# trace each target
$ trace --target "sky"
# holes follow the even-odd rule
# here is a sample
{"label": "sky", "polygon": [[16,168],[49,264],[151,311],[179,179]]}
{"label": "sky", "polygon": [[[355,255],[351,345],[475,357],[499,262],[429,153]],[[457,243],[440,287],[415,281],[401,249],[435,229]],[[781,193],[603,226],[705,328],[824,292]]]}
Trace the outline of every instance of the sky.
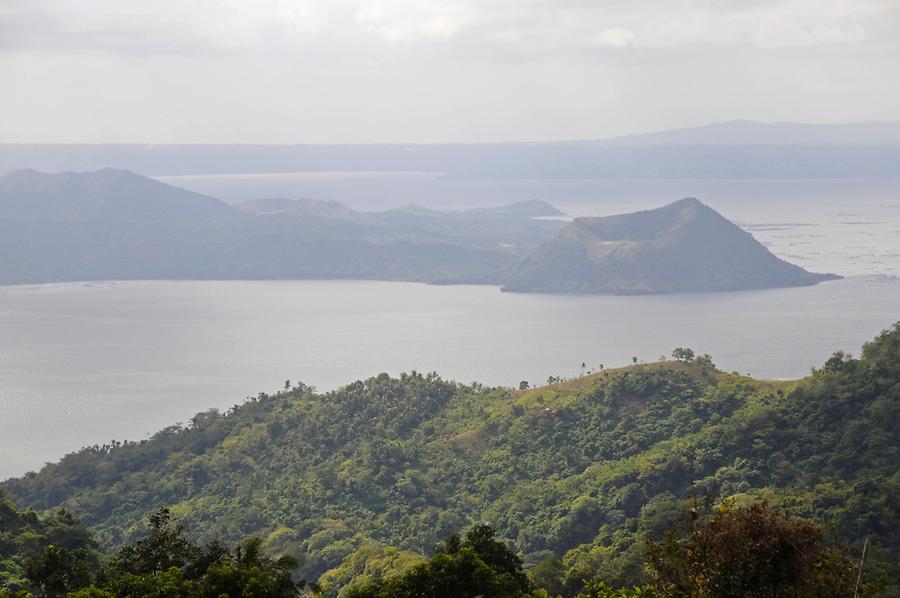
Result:
{"label": "sky", "polygon": [[598,138],[738,119],[766,121],[837,122],[900,120],[900,0],[219,0],[0,0],[0,142],[61,143],[311,143],[536,141]]}

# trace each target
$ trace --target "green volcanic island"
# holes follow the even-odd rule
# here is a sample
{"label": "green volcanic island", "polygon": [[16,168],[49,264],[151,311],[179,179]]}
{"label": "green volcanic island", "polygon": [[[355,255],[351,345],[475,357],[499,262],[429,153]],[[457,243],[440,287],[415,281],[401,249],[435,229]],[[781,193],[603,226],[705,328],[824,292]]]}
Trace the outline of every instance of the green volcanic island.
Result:
{"label": "green volcanic island", "polygon": [[504,290],[525,292],[630,294],[725,291],[810,285],[837,277],[833,275],[812,273],[778,258],[746,232],[694,198],[686,198],[658,209],[598,218],[576,218],[536,251],[519,262],[507,277]]}

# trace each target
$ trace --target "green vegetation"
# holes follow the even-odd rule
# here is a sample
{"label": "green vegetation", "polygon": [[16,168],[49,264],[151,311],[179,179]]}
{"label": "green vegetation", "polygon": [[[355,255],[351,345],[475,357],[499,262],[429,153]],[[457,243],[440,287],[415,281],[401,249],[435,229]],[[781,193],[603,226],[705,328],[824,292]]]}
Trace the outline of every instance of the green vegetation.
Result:
{"label": "green vegetation", "polygon": [[97,547],[90,534],[72,514],[63,509],[42,517],[33,511],[18,511],[13,503],[0,493],[0,588],[21,588],[25,582],[25,570],[29,556],[46,550],[52,547],[78,554],[81,560],[97,564],[98,554]]}
{"label": "green vegetation", "polygon": [[[770,382],[719,372],[703,357],[610,370],[540,388],[516,390],[450,383],[433,374],[381,375],[322,395],[301,384],[274,395],[262,395],[225,413],[199,413],[186,428],[168,427],[148,441],[87,448],[24,478],[7,481],[2,487],[18,502],[43,510],[66,509],[79,515],[105,549],[118,549],[143,537],[145,515],[166,504],[181,521],[191,541],[203,546],[217,540],[233,545],[250,536],[260,536],[262,548],[272,554],[297,554],[302,561],[296,575],[320,581],[326,595],[349,594],[405,573],[419,571],[440,540],[476,522],[487,522],[543,584],[568,597],[586,591],[606,592],[594,579],[613,587],[643,586],[652,582],[653,547],[683,545],[692,535],[665,540],[665,531],[680,523],[695,498],[729,499],[736,510],[765,498],[774,509],[829,525],[829,532],[847,540],[849,554],[858,554],[864,537],[870,536],[870,571],[885,578],[884,595],[900,595],[900,431],[900,325],[866,345],[859,360],[838,353],[810,376],[797,382]],[[455,560],[451,545],[445,544],[442,555]]]}
{"label": "green vegetation", "polygon": [[[685,596],[707,598],[793,596],[797,598],[848,595],[855,588],[853,565],[844,553],[825,544],[822,526],[773,511],[765,501],[742,509],[727,501],[699,523],[695,507],[689,522],[668,532],[662,541],[652,541],[646,553],[650,584],[630,589],[612,589],[599,579],[585,580],[576,598],[675,598]],[[52,544],[29,553],[23,546],[20,557],[25,557],[24,580],[0,586],[0,598],[60,597],[77,598],[132,598],[138,596],[200,598],[287,598],[299,595],[322,596],[317,584],[295,583],[289,573],[299,565],[293,556],[270,557],[263,551],[261,538],[251,537],[231,552],[216,540],[203,549],[192,542],[165,507],[149,517],[149,534],[122,548],[115,557],[104,556],[102,567],[82,549],[71,550]],[[433,557],[400,570],[380,569],[380,576],[358,576],[341,585],[340,594],[348,598],[541,598],[575,594],[566,590],[562,562],[553,555],[526,573],[521,559],[497,535],[491,526],[481,523],[470,528],[463,539],[455,533],[438,546]],[[863,596],[871,596],[877,587],[867,582],[859,587]]]}
{"label": "green vegetation", "polygon": [[441,545],[437,547],[435,556],[400,575],[389,578],[372,581],[368,585],[347,591],[346,598],[414,598],[420,596],[451,598],[467,596],[489,596],[499,598],[519,598],[530,594],[532,583],[522,568],[522,560],[504,544],[496,539],[494,530],[486,525],[476,525],[470,529],[463,540],[457,535],[452,535]]}
{"label": "green vegetation", "polygon": [[[290,572],[298,566],[296,559],[288,556],[273,558],[266,554],[258,537],[251,537],[232,551],[216,541],[202,549],[187,538],[182,527],[167,509],[161,509],[149,517],[149,533],[144,537],[122,548],[114,558],[106,557],[103,566],[83,548],[71,549],[51,543],[39,550],[20,547],[17,557],[24,558],[23,578],[9,579],[0,587],[0,598],[36,595],[45,597],[68,596],[75,598],[151,597],[205,597],[238,596],[264,598],[288,598],[296,596],[305,583],[295,584]],[[87,537],[89,532],[75,523],[70,526],[79,529],[78,537]]]}
{"label": "green vegetation", "polygon": [[765,501],[753,504],[744,509],[736,508],[733,500],[726,500],[711,516],[698,525],[693,521],[667,532],[663,540],[650,542],[646,557],[647,563],[654,579],[652,587],[657,594],[665,596],[717,597],[734,596],[791,596],[797,598],[815,598],[823,596],[852,596],[855,588],[855,567],[846,554],[825,542],[826,533],[822,526],[772,510]]}
{"label": "green vegetation", "polygon": [[[851,596],[855,588],[855,570],[849,558],[838,549],[825,543],[825,529],[811,522],[774,511],[765,500],[743,509],[736,507],[733,501],[725,501],[706,518],[700,519],[694,507],[690,512],[695,516],[667,533],[663,540],[651,542],[646,553],[649,583],[641,587],[614,589],[599,579],[586,580],[576,598],[673,598],[677,597],[720,598],[742,597],[751,598],[790,596],[797,598],[816,598],[824,596]],[[525,575],[519,558],[494,537],[494,530],[480,523],[470,529],[463,542],[455,534],[438,547],[433,558],[404,573],[372,582],[344,593],[347,598],[411,598],[415,597],[450,598],[485,596],[498,598],[545,597],[575,593],[565,591],[561,561],[550,557]],[[860,587],[863,596],[869,596],[876,588],[868,583]]]}

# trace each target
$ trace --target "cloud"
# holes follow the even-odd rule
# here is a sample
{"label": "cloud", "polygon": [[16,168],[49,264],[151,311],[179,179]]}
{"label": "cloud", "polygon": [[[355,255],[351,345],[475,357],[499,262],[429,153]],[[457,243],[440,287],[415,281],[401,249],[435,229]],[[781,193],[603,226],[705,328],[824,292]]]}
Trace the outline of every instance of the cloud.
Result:
{"label": "cloud", "polygon": [[879,3],[869,3],[861,0],[857,10],[841,10],[842,2],[833,2],[832,11],[826,3],[779,2],[761,6],[755,9],[724,12],[709,9],[688,11],[649,19],[642,24],[635,45],[651,48],[665,48],[683,46],[736,46],[764,48],[849,44],[861,42],[867,39],[867,29],[863,22],[870,22],[879,11],[875,9]]}
{"label": "cloud", "polygon": [[531,50],[547,52],[578,51],[588,39],[591,46],[662,48],[692,45],[769,47],[858,43],[868,39],[871,26],[890,19],[900,20],[900,5],[882,0],[770,0],[762,2],[730,2],[707,0],[658,1],[504,0],[165,0],[156,3],[143,0],[3,0],[0,4],[0,48],[33,50],[86,49],[116,53],[161,53],[305,46],[311,44],[349,49],[381,45],[442,43],[462,48],[492,46],[516,52],[526,45]]}
{"label": "cloud", "polygon": [[[0,95],[0,138],[9,141],[258,141],[303,142],[498,140],[589,138],[738,118],[765,120],[900,120],[900,2],[889,0],[154,0],[0,0],[0,82],[13,81]],[[659,88],[679,90],[660,98]]]}
{"label": "cloud", "polygon": [[395,1],[366,2],[356,11],[354,21],[362,26],[368,31],[376,34],[389,43],[410,43],[421,40],[449,40],[453,38],[468,25],[477,20],[477,15],[465,5],[452,2],[437,2],[424,0],[417,2]]}
{"label": "cloud", "polygon": [[603,31],[592,38],[592,44],[599,46],[606,46],[618,48],[630,46],[636,35],[632,30],[621,28],[610,28]]}
{"label": "cloud", "polygon": [[754,45],[761,48],[795,46],[806,46],[857,43],[864,41],[867,37],[867,29],[859,23],[817,23],[805,26],[789,19],[771,19],[757,27],[752,37]]}

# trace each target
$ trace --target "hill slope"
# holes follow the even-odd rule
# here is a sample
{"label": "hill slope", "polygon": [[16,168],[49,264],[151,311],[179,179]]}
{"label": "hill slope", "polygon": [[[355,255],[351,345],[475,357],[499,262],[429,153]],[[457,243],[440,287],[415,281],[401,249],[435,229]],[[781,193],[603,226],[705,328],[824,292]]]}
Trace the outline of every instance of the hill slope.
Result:
{"label": "hill slope", "polygon": [[[532,563],[548,550],[560,555],[573,575],[599,573],[611,583],[635,583],[641,578],[641,540],[658,535],[682,515],[683,501],[691,497],[765,496],[778,503],[783,498],[794,513],[830,523],[857,548],[864,535],[872,535],[875,561],[900,563],[900,374],[900,324],[865,347],[860,360],[837,354],[812,376],[797,382],[767,382],[715,371],[707,360],[640,365],[525,391],[454,384],[433,375],[378,376],[322,395],[302,386],[274,395],[263,395],[222,415],[212,412],[197,415],[187,429],[168,428],[147,441],[89,448],[3,486],[17,502],[45,510],[63,506],[78,514],[106,547],[119,546],[142,532],[142,519],[161,505],[170,505],[195,538],[235,540],[257,532],[276,553],[285,550],[307,555],[302,574],[336,589],[367,568],[370,572],[397,560],[410,561],[403,551],[427,553],[439,539],[473,521],[489,521]],[[897,585],[900,573],[895,566],[890,580]]]}
{"label": "hill slope", "polygon": [[118,226],[126,224],[178,222],[207,223],[235,217],[234,209],[219,200],[165,184],[129,171],[105,168],[92,173],[78,173],[68,172],[52,175],[31,170],[16,171],[0,178],[0,219],[22,222],[89,222],[105,226]]}
{"label": "hill slope", "polygon": [[528,292],[637,294],[651,293],[723,291],[808,285],[835,277],[811,273],[776,257],[749,234],[694,198],[686,198],[658,209],[600,218],[576,218],[554,237],[514,267],[508,276],[504,290]]}
{"label": "hill slope", "polygon": [[356,212],[339,204],[309,200],[260,200],[236,207],[126,171],[106,169],[94,172],[50,174],[22,170],[0,177],[0,255],[0,284],[115,279],[262,279],[357,278],[435,282],[495,282],[517,257],[541,243],[560,227],[558,223],[537,220],[518,204],[481,212],[373,213]]}

